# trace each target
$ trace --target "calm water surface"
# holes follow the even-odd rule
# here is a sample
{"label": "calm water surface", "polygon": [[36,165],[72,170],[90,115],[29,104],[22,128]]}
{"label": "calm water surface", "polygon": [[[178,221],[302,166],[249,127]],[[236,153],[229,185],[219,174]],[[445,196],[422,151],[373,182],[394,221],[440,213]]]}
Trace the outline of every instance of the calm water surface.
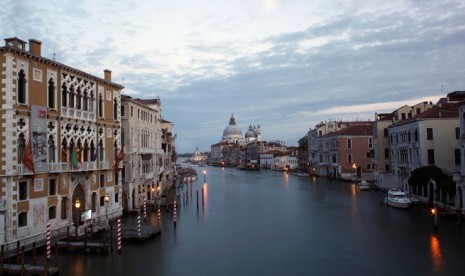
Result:
{"label": "calm water surface", "polygon": [[[173,227],[172,218],[169,213],[163,213],[163,234],[144,243],[123,243],[123,255],[102,255],[75,253],[63,253],[60,259],[60,275],[268,275],[465,275],[465,230],[459,228],[456,220],[439,220],[439,229],[435,230],[430,216],[425,208],[420,206],[405,210],[393,209],[380,204],[381,193],[374,191],[357,191],[354,185],[322,178],[314,179],[270,171],[250,172],[228,168],[208,167],[199,169],[199,180],[181,190],[177,228]],[[203,183],[202,169],[207,169],[207,183]],[[199,209],[196,204],[196,191],[199,191]],[[202,186],[204,190],[205,202],[201,203]],[[189,198],[186,204],[186,190]]]}

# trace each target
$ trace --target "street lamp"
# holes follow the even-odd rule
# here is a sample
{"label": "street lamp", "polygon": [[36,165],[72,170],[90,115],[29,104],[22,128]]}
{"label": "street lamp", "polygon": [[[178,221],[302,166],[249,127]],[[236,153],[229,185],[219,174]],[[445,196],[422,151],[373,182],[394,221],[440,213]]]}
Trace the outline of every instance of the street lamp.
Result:
{"label": "street lamp", "polygon": [[206,172],[207,174],[206,170],[203,170],[204,180],[204,184],[206,181]]}
{"label": "street lamp", "polygon": [[352,167],[354,170],[354,178],[356,178],[356,171],[357,167],[355,163],[354,163]]}
{"label": "street lamp", "polygon": [[105,202],[106,217],[107,223],[108,221],[108,203],[110,199],[109,195],[107,194],[105,194],[104,199],[104,200],[106,203]]}
{"label": "street lamp", "polygon": [[76,225],[75,223],[76,229],[76,237],[78,236],[78,232],[79,220],[79,214],[78,214],[80,206],[80,202],[78,198],[76,198],[74,206],[76,210],[75,209],[76,217]]}

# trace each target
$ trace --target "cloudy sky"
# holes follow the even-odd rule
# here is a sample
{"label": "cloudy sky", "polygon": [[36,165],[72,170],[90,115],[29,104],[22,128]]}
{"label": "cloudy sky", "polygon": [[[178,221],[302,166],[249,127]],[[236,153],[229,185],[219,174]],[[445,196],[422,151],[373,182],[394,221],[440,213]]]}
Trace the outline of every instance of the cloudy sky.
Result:
{"label": "cloudy sky", "polygon": [[465,1],[461,1],[333,0],[178,0],[163,1],[101,0],[42,0],[0,0],[1,38],[16,37],[26,40],[33,38],[42,41],[42,55],[63,63],[103,78],[103,69],[112,69],[112,80],[125,86],[124,93],[133,97],[146,98],[161,97],[163,118],[174,122],[178,152],[193,152],[197,146],[203,151],[210,150],[210,145],[219,141],[232,113],[244,135],[250,125],[260,124],[264,140],[284,140],[287,145],[297,145],[297,141],[319,122],[332,119],[343,120],[373,120],[375,112],[390,112],[398,107],[426,100],[435,102],[450,91],[465,90]]}

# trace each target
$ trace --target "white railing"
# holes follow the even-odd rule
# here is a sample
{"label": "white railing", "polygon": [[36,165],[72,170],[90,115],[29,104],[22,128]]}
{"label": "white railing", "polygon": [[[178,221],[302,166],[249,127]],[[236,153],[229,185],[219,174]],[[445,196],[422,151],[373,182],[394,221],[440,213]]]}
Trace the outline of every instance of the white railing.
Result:
{"label": "white railing", "polygon": [[78,110],[73,108],[65,107],[61,107],[62,112],[62,116],[69,117],[73,119],[79,119],[93,121],[95,120],[95,113],[90,111]]}
{"label": "white railing", "polygon": [[99,168],[102,169],[109,169],[109,162],[107,161],[101,161],[99,164]]}

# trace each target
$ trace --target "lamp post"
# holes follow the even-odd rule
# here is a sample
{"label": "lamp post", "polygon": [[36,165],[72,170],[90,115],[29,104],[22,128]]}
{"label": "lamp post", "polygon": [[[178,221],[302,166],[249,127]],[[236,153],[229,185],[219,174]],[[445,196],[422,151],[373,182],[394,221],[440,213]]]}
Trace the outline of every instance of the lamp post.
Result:
{"label": "lamp post", "polygon": [[80,206],[80,202],[78,198],[76,198],[74,206],[75,207],[76,219],[75,225],[76,227],[76,238],[78,235],[79,218],[79,209],[81,205]]}
{"label": "lamp post", "polygon": [[108,222],[108,206],[109,200],[110,198],[108,194],[105,194],[104,198],[105,204],[106,216],[107,224]]}
{"label": "lamp post", "polygon": [[356,181],[357,173],[356,172],[357,168],[356,164],[354,163],[352,167],[354,170],[354,178]]}
{"label": "lamp post", "polygon": [[203,170],[204,179],[204,183],[206,183],[206,172],[207,174],[206,170]]}

